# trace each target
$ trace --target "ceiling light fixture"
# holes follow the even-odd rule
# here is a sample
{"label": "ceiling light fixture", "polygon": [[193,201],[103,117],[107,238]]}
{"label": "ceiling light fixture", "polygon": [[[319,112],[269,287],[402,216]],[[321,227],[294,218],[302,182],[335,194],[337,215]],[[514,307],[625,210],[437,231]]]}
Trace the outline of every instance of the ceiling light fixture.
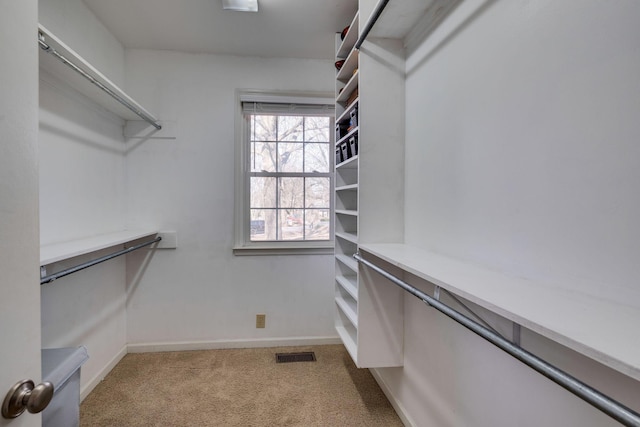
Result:
{"label": "ceiling light fixture", "polygon": [[223,9],[228,10],[238,11],[257,12],[258,10],[258,0],[222,0]]}

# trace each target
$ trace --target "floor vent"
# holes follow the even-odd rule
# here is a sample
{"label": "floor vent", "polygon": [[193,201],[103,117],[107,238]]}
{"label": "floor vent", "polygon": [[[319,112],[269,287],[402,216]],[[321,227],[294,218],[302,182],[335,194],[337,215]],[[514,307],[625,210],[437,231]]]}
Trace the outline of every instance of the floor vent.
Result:
{"label": "floor vent", "polygon": [[297,353],[276,353],[276,363],[304,362],[311,362],[316,361],[316,358],[314,352],[301,352]]}

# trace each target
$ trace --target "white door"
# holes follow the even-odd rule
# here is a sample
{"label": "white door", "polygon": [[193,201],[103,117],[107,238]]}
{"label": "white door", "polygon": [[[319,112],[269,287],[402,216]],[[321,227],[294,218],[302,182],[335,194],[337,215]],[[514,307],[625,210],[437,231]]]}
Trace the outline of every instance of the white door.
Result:
{"label": "white door", "polygon": [[[0,405],[12,385],[21,379],[31,379],[37,384],[41,381],[40,351],[41,343],[39,271],[37,135],[38,129],[38,74],[36,37],[37,33],[37,0],[0,0],[0,233]],[[0,417],[0,426],[23,427],[33,427],[41,425],[41,416],[26,413],[12,421]]]}

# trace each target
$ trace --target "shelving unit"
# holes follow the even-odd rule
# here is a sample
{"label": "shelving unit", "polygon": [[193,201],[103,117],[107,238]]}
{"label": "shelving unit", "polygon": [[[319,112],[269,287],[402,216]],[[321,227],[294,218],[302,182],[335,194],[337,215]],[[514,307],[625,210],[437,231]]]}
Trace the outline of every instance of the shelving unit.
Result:
{"label": "shelving unit", "polygon": [[[335,212],[336,216],[335,240],[336,266],[336,331],[358,367],[400,366],[402,344],[402,296],[391,288],[396,295],[384,296],[396,301],[391,313],[379,312],[380,305],[372,302],[381,295],[359,277],[358,264],[353,258],[363,237],[374,235],[381,219],[375,214],[361,215],[363,205],[368,205],[376,195],[386,197],[388,190],[395,191],[402,186],[381,187],[366,174],[362,174],[362,165],[367,164],[385,168],[386,159],[392,159],[388,166],[395,167],[395,158],[403,154],[385,152],[385,148],[397,145],[391,140],[384,141],[373,133],[381,132],[386,135],[397,130],[381,130],[382,123],[375,123],[383,109],[366,101],[373,93],[381,91],[383,96],[389,95],[387,88],[371,87],[372,76],[386,77],[378,74],[378,64],[370,63],[365,67],[369,59],[354,48],[361,28],[359,21],[361,15],[356,14],[343,41],[337,38],[336,58],[346,60],[336,75],[336,125],[345,124],[339,135],[337,129],[336,146],[337,150],[356,139],[359,148],[351,150],[348,157],[336,162]],[[389,89],[397,89],[396,79],[391,79]],[[390,207],[394,211],[398,210],[398,205]],[[392,108],[400,107],[394,101]]]}
{"label": "shelving unit", "polygon": [[[352,257],[357,250],[358,234],[358,155],[349,151],[349,158],[345,148],[350,138],[358,138],[358,125],[351,126],[351,113],[357,109],[358,101],[356,93],[359,81],[358,62],[359,56],[354,46],[358,36],[358,16],[357,13],[350,25],[347,33],[341,42],[339,34],[336,39],[336,60],[343,59],[344,63],[341,69],[336,72],[336,174],[335,205],[336,227],[335,233],[336,281],[335,295],[336,309],[336,329],[349,353],[356,361],[357,355],[358,317],[357,263]],[[349,103],[349,98],[353,98]]]}
{"label": "shelving unit", "polygon": [[[365,244],[402,242],[404,238],[404,146],[405,62],[407,41],[427,36],[460,0],[392,0],[379,16],[376,11],[381,9],[384,0],[360,0],[358,13],[352,21],[344,40],[336,39],[336,59],[345,61],[336,74],[336,124],[349,123],[352,127],[336,136],[336,148],[340,148],[353,137],[358,137],[358,154],[336,162],[335,198],[336,228],[336,329],[358,367],[378,367],[401,366],[403,362],[404,297],[400,289],[379,283],[379,278],[358,266],[351,257]],[[354,47],[365,31],[369,34],[359,50]],[[351,123],[352,113],[357,117],[356,123]]]}
{"label": "shelving unit", "polygon": [[39,24],[38,31],[44,38],[46,44],[63,56],[106,89],[101,89],[97,86],[56,58],[51,54],[39,48],[39,63],[40,69],[64,82],[96,103],[126,121],[138,121],[143,120],[140,115],[135,113],[107,93],[108,90],[125,101],[141,114],[157,125],[158,119],[127,94],[81,56],[43,26]]}

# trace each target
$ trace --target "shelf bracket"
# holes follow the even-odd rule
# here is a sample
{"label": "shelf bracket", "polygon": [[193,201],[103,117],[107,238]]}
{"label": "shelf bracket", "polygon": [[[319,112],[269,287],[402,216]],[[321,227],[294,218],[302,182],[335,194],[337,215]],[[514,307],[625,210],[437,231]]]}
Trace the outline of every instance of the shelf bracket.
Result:
{"label": "shelf bracket", "polygon": [[519,347],[521,346],[521,325],[514,322],[512,328],[512,342]]}

